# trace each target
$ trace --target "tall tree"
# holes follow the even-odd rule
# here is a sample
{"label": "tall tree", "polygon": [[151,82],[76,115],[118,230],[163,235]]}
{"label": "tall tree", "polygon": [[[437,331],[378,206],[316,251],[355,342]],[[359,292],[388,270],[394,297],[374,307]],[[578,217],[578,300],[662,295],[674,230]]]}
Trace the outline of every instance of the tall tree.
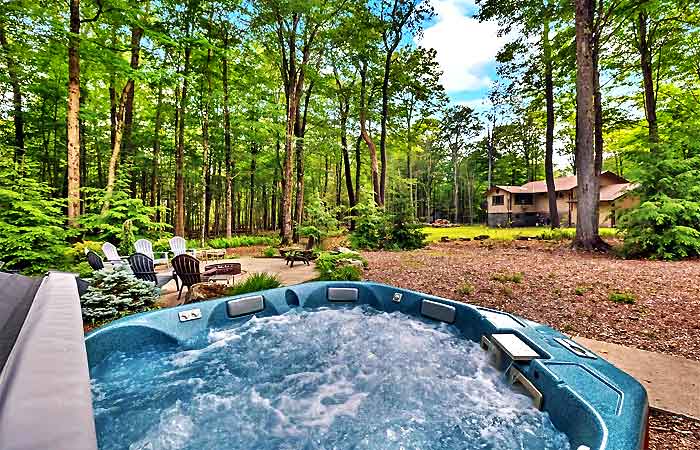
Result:
{"label": "tall tree", "polygon": [[21,165],[25,154],[25,145],[23,106],[22,93],[18,70],[18,66],[12,54],[12,50],[7,38],[5,29],[4,16],[0,25],[0,46],[4,54],[5,63],[12,88],[12,92],[14,119],[13,117],[15,136],[15,143],[14,160],[16,164]]}
{"label": "tall tree", "polygon": [[414,31],[419,28],[421,23],[432,16],[432,8],[429,3],[418,0],[381,0],[380,13],[382,24],[382,40],[385,53],[384,58],[384,69],[382,83],[382,98],[380,142],[381,169],[378,204],[383,205],[385,201],[387,162],[386,146],[387,142],[387,126],[389,115],[389,84],[394,53],[403,40],[406,31]]}
{"label": "tall tree", "polygon": [[598,212],[600,192],[599,179],[596,172],[594,138],[595,112],[594,108],[595,80],[592,41],[593,21],[591,11],[594,6],[593,0],[576,0],[575,6],[576,36],[576,61],[577,65],[576,80],[576,151],[577,173],[577,207],[576,236],[573,245],[590,251],[608,246],[599,236]]}

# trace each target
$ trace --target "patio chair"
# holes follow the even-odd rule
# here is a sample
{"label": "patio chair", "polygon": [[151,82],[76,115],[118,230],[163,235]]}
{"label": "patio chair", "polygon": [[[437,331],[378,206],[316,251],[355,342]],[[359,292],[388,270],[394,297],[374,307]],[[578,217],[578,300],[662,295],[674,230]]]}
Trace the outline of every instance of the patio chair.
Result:
{"label": "patio chair", "polygon": [[102,249],[105,256],[105,259],[109,262],[114,266],[120,265],[124,263],[121,256],[118,253],[117,249],[114,245],[109,242],[105,242],[102,246]]}
{"label": "patio chair", "polygon": [[135,277],[142,280],[152,282],[158,287],[162,287],[175,277],[174,274],[160,275],[156,274],[153,259],[147,255],[140,253],[135,253],[128,258],[130,266]]}
{"label": "patio chair", "polygon": [[188,289],[188,298],[191,287],[195,284],[202,282],[202,276],[200,272],[200,261],[193,256],[183,253],[174,257],[171,262],[174,275],[180,279],[180,285],[178,289],[178,300],[181,298],[182,289],[186,286]]}
{"label": "patio chair", "polygon": [[154,255],[153,246],[150,240],[146,239],[138,239],[134,244],[135,249],[137,253],[143,254],[147,256],[153,260],[154,265],[161,265],[163,264],[168,265],[169,262],[167,250],[162,252],[163,256],[164,257],[156,259]]}
{"label": "patio chair", "polygon": [[186,241],[183,237],[179,236],[175,236],[169,240],[170,247],[174,257],[183,254],[187,254],[188,252],[191,256],[196,257],[196,249],[186,249]]}
{"label": "patio chair", "polygon": [[102,258],[98,254],[91,250],[88,250],[86,254],[87,260],[92,269],[96,271],[101,270],[105,267]]}

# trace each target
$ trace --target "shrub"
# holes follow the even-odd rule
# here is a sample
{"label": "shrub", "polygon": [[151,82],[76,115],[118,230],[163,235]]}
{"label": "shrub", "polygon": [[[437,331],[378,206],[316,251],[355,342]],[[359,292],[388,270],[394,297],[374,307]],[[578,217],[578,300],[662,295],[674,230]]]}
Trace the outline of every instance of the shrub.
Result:
{"label": "shrub", "polygon": [[276,288],[283,285],[277,275],[265,273],[252,273],[247,277],[245,281],[235,284],[226,291],[227,295],[238,295],[252,292],[256,292]]}
{"label": "shrub", "polygon": [[328,281],[358,281],[362,279],[363,272],[362,268],[367,266],[367,261],[356,252],[334,254],[327,252],[322,252],[316,260],[316,269],[319,273],[319,280]]}
{"label": "shrub", "polygon": [[5,269],[19,270],[25,273],[34,274],[45,272],[49,269],[63,266],[65,261],[66,240],[74,234],[66,225],[62,208],[65,202],[61,200],[51,199],[51,190],[47,184],[35,180],[30,174],[31,166],[26,168],[27,172],[23,177],[14,169],[15,165],[10,158],[0,157],[0,257],[5,263]]}
{"label": "shrub", "polygon": [[114,319],[129,314],[147,310],[152,307],[159,296],[160,290],[153,283],[136,279],[126,266],[120,266],[110,270],[104,269],[93,273],[91,285],[81,299],[83,317],[86,322],[93,323]]}
{"label": "shrub", "polygon": [[82,261],[73,267],[73,271],[78,273],[79,277],[84,279],[88,279],[92,277],[94,272],[92,268],[87,261]]}
{"label": "shrub", "polygon": [[129,219],[124,221],[122,228],[122,232],[120,238],[119,251],[121,255],[131,255],[134,251],[134,244],[136,240],[134,235],[133,228],[133,222]]}
{"label": "shrub", "polygon": [[622,291],[611,291],[608,297],[610,301],[617,303],[626,304],[632,304],[636,303],[636,297],[633,293]]}
{"label": "shrub", "polygon": [[[107,201],[106,191],[102,189],[90,188],[83,189],[87,196],[86,204],[89,208],[80,220],[84,232],[90,235],[94,235],[102,241],[121,242],[124,224],[127,219],[131,221],[131,230],[134,234],[150,238],[159,237],[161,233],[169,227],[167,223],[156,222],[152,219],[156,214],[159,208],[146,206],[141,199],[131,197],[127,191],[127,180],[120,180],[115,187],[114,191],[109,199],[109,208],[103,212],[103,207]],[[132,246],[127,253],[133,252]]]}
{"label": "shrub", "polygon": [[356,228],[349,238],[351,246],[356,249],[378,250],[383,249],[409,250],[421,248],[425,245],[425,240],[427,236],[422,230],[420,225],[413,223],[409,217],[402,213],[390,214],[377,206],[372,198],[356,206],[352,218],[356,220]]}
{"label": "shrub", "polygon": [[274,257],[278,254],[278,250],[274,247],[270,246],[262,250],[262,256],[270,258],[270,257]]}
{"label": "shrub", "polygon": [[239,236],[234,236],[230,238],[216,238],[208,241],[208,246],[215,249],[221,249],[253,246],[260,245],[275,246],[279,245],[279,238],[270,236],[255,236],[241,235]]}
{"label": "shrub", "polygon": [[574,293],[578,296],[583,296],[588,290],[588,288],[583,286],[577,286],[574,291]]}
{"label": "shrub", "polygon": [[627,257],[645,257],[668,260],[700,256],[700,202],[698,198],[700,191],[700,156],[686,157],[682,151],[674,151],[666,145],[658,147],[654,152],[641,153],[635,156],[639,164],[639,184],[634,194],[640,197],[639,205],[626,211],[620,218],[618,225],[624,232],[623,254]]}
{"label": "shrub", "polygon": [[512,273],[506,272],[502,272],[504,273],[499,273],[492,275],[492,279],[498,281],[502,282],[506,282],[521,283],[523,279],[523,272],[516,272]]}

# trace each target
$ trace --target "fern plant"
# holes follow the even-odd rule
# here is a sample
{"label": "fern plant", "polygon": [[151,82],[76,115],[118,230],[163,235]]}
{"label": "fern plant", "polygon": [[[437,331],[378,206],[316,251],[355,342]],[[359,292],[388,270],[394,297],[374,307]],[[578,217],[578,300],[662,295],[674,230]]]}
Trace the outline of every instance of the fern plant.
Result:
{"label": "fern plant", "polygon": [[33,178],[30,167],[25,167],[26,173],[22,176],[17,172],[11,159],[3,156],[0,160],[0,259],[6,263],[5,268],[16,270],[29,274],[37,274],[45,272],[49,269],[63,267],[65,258],[64,253],[67,239],[75,234],[66,225],[62,210],[63,200],[50,199],[50,187]]}

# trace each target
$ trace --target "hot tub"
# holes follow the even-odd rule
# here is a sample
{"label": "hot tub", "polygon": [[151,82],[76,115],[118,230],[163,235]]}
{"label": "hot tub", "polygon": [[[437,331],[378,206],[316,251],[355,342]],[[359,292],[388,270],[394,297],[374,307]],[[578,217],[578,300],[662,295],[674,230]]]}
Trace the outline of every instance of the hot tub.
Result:
{"label": "hot tub", "polygon": [[[160,353],[175,349],[186,354],[177,353],[177,371],[187,369],[187,363],[214,344],[203,342],[201,337],[232,329],[226,339],[240,339],[236,332],[256,321],[275,323],[275,317],[284,318],[299,311],[319,311],[352,310],[355,314],[383,315],[382,320],[411,317],[419,321],[422,334],[443,333],[438,337],[454,348],[454,334],[465,343],[477,343],[501,378],[522,396],[528,395],[533,408],[543,411],[543,417],[567,437],[571,450],[639,450],[645,448],[648,409],[646,392],[639,382],[552,328],[505,313],[376,283],[360,282],[314,282],[135,315],[114,322],[89,334],[85,340],[89,366],[93,377],[114,354],[129,355],[156,348]],[[356,409],[364,397],[355,398],[351,392],[339,394],[341,399],[303,406],[323,409],[320,415],[337,414],[349,427],[358,411],[342,412],[350,405]],[[177,436],[184,431],[172,406],[180,400],[164,399],[157,399],[175,415],[160,419],[160,434]],[[390,355],[408,344],[399,342],[373,342],[372,346],[387,346],[382,352],[370,352],[363,356]],[[110,413],[110,405],[97,400],[98,416]],[[456,394],[436,381],[441,390],[433,395],[445,397]],[[466,448],[451,437],[453,444],[444,443],[434,448]],[[263,353],[270,349],[257,334],[254,341]],[[283,431],[269,448],[284,448]],[[401,445],[401,437],[388,430],[386,440],[396,439],[398,449]],[[206,425],[186,432],[201,435],[209,432]],[[276,425],[294,426],[293,421],[276,417]],[[411,428],[395,419],[396,431]],[[97,420],[97,435],[105,431],[101,420]],[[235,372],[231,380],[251,375]],[[169,439],[164,448],[179,448]],[[270,401],[257,396],[254,400],[269,405]],[[325,340],[321,332],[314,335],[322,344]],[[367,448],[386,448],[368,443],[362,443]],[[224,370],[207,362],[209,370]],[[336,350],[319,350],[324,357]],[[454,367],[448,367],[451,373],[459,369],[459,360]],[[427,388],[433,388],[432,383],[422,383]],[[344,408],[332,407],[335,401]],[[456,363],[452,357],[446,363]],[[325,448],[316,442],[315,448]]]}

